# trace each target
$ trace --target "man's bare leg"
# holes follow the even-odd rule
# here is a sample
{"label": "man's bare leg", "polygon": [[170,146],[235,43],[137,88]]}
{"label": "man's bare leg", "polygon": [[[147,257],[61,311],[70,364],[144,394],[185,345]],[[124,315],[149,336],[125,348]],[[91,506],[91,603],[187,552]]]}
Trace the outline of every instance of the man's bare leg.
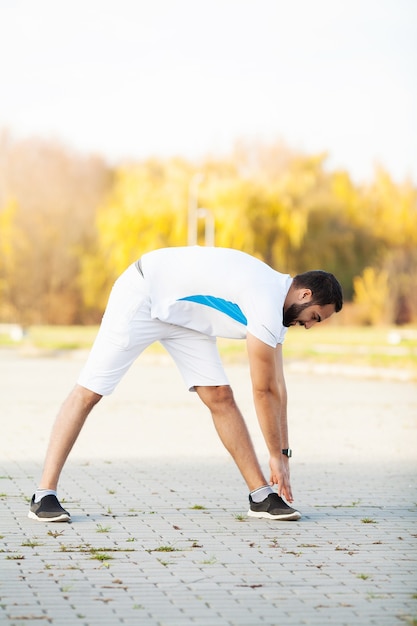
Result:
{"label": "man's bare leg", "polygon": [[67,458],[91,410],[95,406],[102,396],[84,388],[77,384],[60,409],[52,430],[46,455],[42,477],[39,486],[40,489],[50,489],[56,491],[60,475]]}
{"label": "man's bare leg", "polygon": [[[288,506],[270,487],[263,474],[256,456],[250,436],[242,416],[234,400],[232,391],[229,386],[209,387],[195,387],[201,399],[208,407],[212,414],[215,426],[222,442],[231,455],[245,480],[250,492],[250,508],[247,514],[252,517],[280,520],[298,520],[301,516],[300,512]],[[254,500],[254,492],[260,497]]]}
{"label": "man's bare leg", "polygon": [[234,399],[232,389],[228,386],[199,386],[195,388],[201,399],[211,412],[217,432],[223,444],[233,458],[245,481],[250,492],[268,483],[261,469],[244,419]]}

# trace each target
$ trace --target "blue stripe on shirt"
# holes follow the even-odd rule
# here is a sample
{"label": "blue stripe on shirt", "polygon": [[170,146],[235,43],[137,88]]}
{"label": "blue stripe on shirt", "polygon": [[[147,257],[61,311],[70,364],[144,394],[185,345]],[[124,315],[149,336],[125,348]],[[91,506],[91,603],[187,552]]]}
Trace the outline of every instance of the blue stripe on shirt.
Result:
{"label": "blue stripe on shirt", "polygon": [[236,321],[246,326],[247,324],[247,319],[237,304],[214,296],[194,295],[196,296],[190,296],[179,299],[181,301],[189,301],[211,307],[227,315]]}

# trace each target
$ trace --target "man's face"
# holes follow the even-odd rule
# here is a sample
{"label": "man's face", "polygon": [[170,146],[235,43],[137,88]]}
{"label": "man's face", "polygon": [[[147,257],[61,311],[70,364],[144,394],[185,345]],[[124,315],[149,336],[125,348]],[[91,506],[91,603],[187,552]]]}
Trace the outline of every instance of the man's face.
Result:
{"label": "man's face", "polygon": [[322,306],[309,302],[302,303],[304,304],[295,303],[291,304],[283,313],[283,325],[287,327],[294,326],[298,324],[305,327],[307,329],[311,328],[314,324],[318,323],[328,318],[335,312],[335,308],[333,304]]}

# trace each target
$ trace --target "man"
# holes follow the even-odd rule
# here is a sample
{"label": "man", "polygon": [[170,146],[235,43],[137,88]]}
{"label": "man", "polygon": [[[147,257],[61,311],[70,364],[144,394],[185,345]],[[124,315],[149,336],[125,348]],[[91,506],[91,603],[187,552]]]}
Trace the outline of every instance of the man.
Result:
{"label": "man", "polygon": [[[249,516],[283,520],[297,520],[302,515],[283,500],[293,503],[289,466],[290,451],[287,424],[287,396],[283,371],[282,344],[288,327],[299,324],[308,329],[339,311],[343,303],[341,286],[333,275],[322,271],[307,272],[293,277],[280,273],[250,255],[231,249],[193,246],[161,249],[146,254],[123,273],[113,287],[98,335],[76,385],[61,408],[52,431],[40,484],[30,503],[29,517],[41,521],[70,521],[70,514],[61,507],[56,492],[61,471],[87,417],[102,396],[111,394],[140,352],[158,340],[172,356],[189,390],[195,391],[210,411],[220,439],[233,458],[249,489]],[[269,452],[270,480],[266,480],[258,461],[244,420],[236,404],[216,348],[216,337],[246,339],[255,407],[260,426]]]}

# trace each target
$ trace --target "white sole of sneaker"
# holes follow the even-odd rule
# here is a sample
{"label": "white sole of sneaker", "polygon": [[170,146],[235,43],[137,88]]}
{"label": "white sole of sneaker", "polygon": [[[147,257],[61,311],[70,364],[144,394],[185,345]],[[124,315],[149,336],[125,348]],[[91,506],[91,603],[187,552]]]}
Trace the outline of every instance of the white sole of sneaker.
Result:
{"label": "white sole of sneaker", "polygon": [[39,517],[34,513],[30,510],[28,513],[28,518],[41,522],[70,522],[71,519],[69,515],[63,514],[53,518],[45,518]]}
{"label": "white sole of sneaker", "polygon": [[287,514],[283,514],[279,516],[275,516],[265,511],[261,512],[257,512],[249,510],[247,514],[250,517],[258,518],[271,519],[278,521],[293,521],[297,520],[301,518],[301,514],[297,511]]}

